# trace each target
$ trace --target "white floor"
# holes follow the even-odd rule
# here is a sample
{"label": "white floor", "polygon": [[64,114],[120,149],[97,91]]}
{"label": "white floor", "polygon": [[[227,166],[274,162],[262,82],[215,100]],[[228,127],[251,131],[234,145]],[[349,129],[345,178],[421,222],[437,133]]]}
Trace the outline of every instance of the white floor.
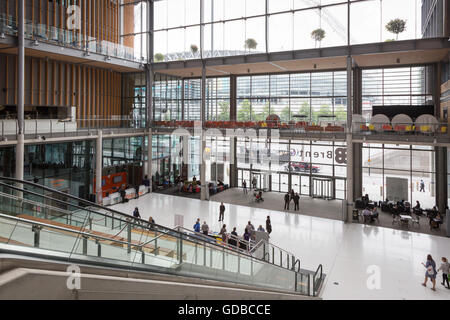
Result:
{"label": "white floor", "polygon": [[[302,268],[315,270],[320,263],[328,277],[322,294],[323,299],[416,299],[421,300],[450,299],[450,290],[443,288],[440,283],[442,276],[440,272],[437,279],[436,292],[432,292],[430,281],[427,288],[421,287],[426,269],[420,263],[425,262],[427,254],[431,254],[439,267],[442,255],[450,258],[450,239],[446,238],[359,224],[345,224],[339,221],[255,208],[226,204],[225,223],[229,232],[236,226],[239,234],[243,233],[246,224],[250,219],[254,226],[264,225],[267,215],[271,216],[273,230],[271,242],[293,253],[301,260]],[[198,200],[159,194],[151,194],[125,204],[115,205],[114,209],[130,214],[138,207],[143,219],[154,218],[157,224],[174,227],[176,215],[183,215],[184,227],[191,229],[197,218],[207,222],[213,231],[219,231],[221,225],[218,221],[218,208],[221,203],[203,202]],[[372,267],[379,270],[379,289],[368,289],[368,279],[373,285],[375,276],[371,270]]]}

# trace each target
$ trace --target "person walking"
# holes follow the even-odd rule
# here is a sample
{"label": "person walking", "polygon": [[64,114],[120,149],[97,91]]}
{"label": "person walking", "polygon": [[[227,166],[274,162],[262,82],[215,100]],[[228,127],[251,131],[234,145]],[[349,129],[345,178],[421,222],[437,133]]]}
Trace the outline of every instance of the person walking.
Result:
{"label": "person walking", "polygon": [[242,184],[243,188],[244,194],[247,194],[248,193],[247,188],[247,184],[245,179]]}
{"label": "person walking", "polygon": [[138,207],[137,206],[133,212],[133,217],[139,219],[141,218]]}
{"label": "person walking", "polygon": [[[450,265],[447,259],[448,258],[442,257],[442,262],[440,267],[439,267],[438,271],[442,271],[443,278],[442,285],[448,289],[450,289],[449,281],[448,277],[450,273]],[[447,283],[447,288],[445,285],[445,283]]]}
{"label": "person walking", "polygon": [[420,185],[420,191],[418,192],[425,192],[425,184],[423,180],[421,180]]}
{"label": "person walking", "polygon": [[287,194],[284,197],[285,206],[284,204],[284,210],[289,210],[290,198],[290,197],[289,193],[285,193]]}
{"label": "person walking", "polygon": [[436,291],[435,287],[436,281],[436,273],[437,275],[436,268],[436,264],[431,255],[428,255],[426,264],[422,263],[422,265],[426,268],[425,279],[424,283],[421,284],[425,287],[427,286],[428,277],[430,279],[433,284],[433,286],[432,290],[435,291]]}
{"label": "person walking", "polygon": [[201,228],[203,234],[207,236],[208,236],[209,232],[209,227],[206,222],[205,220]]}
{"label": "person walking", "polygon": [[200,228],[201,230],[200,223],[200,219],[197,219],[197,220],[193,227],[195,232],[198,233],[200,233]]}
{"label": "person walking", "polygon": [[219,221],[219,222],[223,222],[224,220],[225,207],[223,203],[223,201],[220,206]]}
{"label": "person walking", "polygon": [[271,223],[270,216],[267,216],[266,225],[266,230],[269,235],[270,235],[272,231],[272,227]]}
{"label": "person walking", "polygon": [[299,205],[300,197],[298,193],[297,192],[294,196],[294,204],[295,206],[294,211],[299,211]]}

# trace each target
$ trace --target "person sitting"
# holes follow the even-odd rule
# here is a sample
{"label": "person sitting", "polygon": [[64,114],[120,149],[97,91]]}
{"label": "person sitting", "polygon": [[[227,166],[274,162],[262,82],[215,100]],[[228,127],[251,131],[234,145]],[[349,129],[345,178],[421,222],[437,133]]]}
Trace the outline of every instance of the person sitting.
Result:
{"label": "person sitting", "polygon": [[261,190],[258,192],[258,197],[260,201],[264,201],[263,196],[262,198],[262,194],[263,194]]}
{"label": "person sitting", "polygon": [[364,208],[362,215],[363,213],[364,221],[365,222],[369,222],[371,219],[372,212],[367,206],[365,210]]}
{"label": "person sitting", "polygon": [[193,182],[196,182],[197,180],[196,176],[193,177]]}
{"label": "person sitting", "polygon": [[378,220],[379,216],[379,215],[378,211],[376,207],[374,207],[370,217],[372,223],[373,222],[376,220]]}
{"label": "person sitting", "polygon": [[224,185],[223,181],[219,180],[218,181],[218,186],[224,186]]}
{"label": "person sitting", "polygon": [[417,209],[417,210],[421,209],[421,206],[419,201],[416,201],[416,206],[412,209]]}

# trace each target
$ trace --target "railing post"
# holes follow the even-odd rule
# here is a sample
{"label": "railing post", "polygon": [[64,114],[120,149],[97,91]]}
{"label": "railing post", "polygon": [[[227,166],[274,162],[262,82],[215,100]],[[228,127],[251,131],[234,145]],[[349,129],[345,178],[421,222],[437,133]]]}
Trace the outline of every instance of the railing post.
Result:
{"label": "railing post", "polygon": [[266,260],[266,250],[265,243],[263,243],[263,258],[265,262]]}
{"label": "railing post", "polygon": [[83,246],[82,250],[84,255],[87,255],[88,238],[86,236],[82,236]]}
{"label": "railing post", "polygon": [[128,231],[127,234],[128,247],[127,252],[130,253],[131,253],[131,229],[132,231],[131,225],[131,221],[128,222],[127,231]]}
{"label": "railing post", "polygon": [[180,232],[180,237],[179,239],[180,243],[179,250],[180,258],[179,260],[181,265],[183,262],[183,250],[182,235]]}
{"label": "railing post", "polygon": [[38,248],[40,244],[40,231],[42,228],[42,227],[37,225],[33,225],[32,228],[32,232],[34,232],[34,247]]}
{"label": "railing post", "polygon": [[238,273],[240,273],[240,252],[237,253],[238,263]]}
{"label": "railing post", "polygon": [[275,264],[275,247],[272,247],[272,264]]}
{"label": "railing post", "polygon": [[251,276],[253,276],[253,258],[250,258],[251,266]]}
{"label": "railing post", "polygon": [[283,264],[282,256],[282,252],[280,249],[280,265],[282,268]]}
{"label": "railing post", "polygon": [[196,242],[195,247],[195,264],[198,264],[198,245]]}
{"label": "railing post", "polygon": [[204,261],[204,266],[206,266],[206,241],[204,244],[204,256],[203,263]]}
{"label": "railing post", "polygon": [[112,213],[112,216],[111,221],[112,219],[111,225],[113,231],[114,228],[114,219],[115,221],[114,217],[114,213]]}
{"label": "railing post", "polygon": [[97,246],[97,256],[100,257],[101,257],[101,244],[99,240],[97,238],[96,242]]}
{"label": "railing post", "polygon": [[310,275],[308,272],[308,288],[307,286],[308,290],[308,296],[311,296],[310,285]]}
{"label": "railing post", "polygon": [[90,230],[92,230],[93,218],[90,217],[89,220],[89,224]]}
{"label": "railing post", "polygon": [[225,270],[225,256],[226,256],[225,252],[225,248],[223,248],[222,259],[222,269]]}
{"label": "railing post", "polygon": [[142,246],[140,248],[142,256],[142,262],[140,263],[145,264],[145,253]]}
{"label": "railing post", "polygon": [[295,273],[295,292],[299,291],[298,290],[298,275],[296,271]]}

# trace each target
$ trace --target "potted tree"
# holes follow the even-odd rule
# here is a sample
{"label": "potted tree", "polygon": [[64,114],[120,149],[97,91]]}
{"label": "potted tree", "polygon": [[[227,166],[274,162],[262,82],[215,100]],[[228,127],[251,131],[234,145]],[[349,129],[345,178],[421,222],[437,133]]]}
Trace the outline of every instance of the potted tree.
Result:
{"label": "potted tree", "polygon": [[160,62],[164,61],[165,57],[164,55],[160,53],[156,53],[154,56],[155,63],[156,62]]}
{"label": "potted tree", "polygon": [[398,19],[399,18],[389,21],[389,22],[386,26],[387,31],[396,34],[396,40],[398,40],[398,35],[406,30],[406,20]]}
{"label": "potted tree", "polygon": [[248,38],[245,42],[244,48],[247,49],[251,50],[252,49],[256,49],[256,48],[258,44],[255,39],[251,38]]}
{"label": "potted tree", "polygon": [[195,56],[198,51],[198,49],[197,45],[193,44],[190,46],[190,49],[193,55]]}
{"label": "potted tree", "polygon": [[319,46],[320,48],[321,41],[325,38],[325,34],[326,34],[325,30],[324,30],[320,28],[313,30],[311,34],[311,38],[315,41],[315,46],[317,49],[317,42],[319,42]]}

